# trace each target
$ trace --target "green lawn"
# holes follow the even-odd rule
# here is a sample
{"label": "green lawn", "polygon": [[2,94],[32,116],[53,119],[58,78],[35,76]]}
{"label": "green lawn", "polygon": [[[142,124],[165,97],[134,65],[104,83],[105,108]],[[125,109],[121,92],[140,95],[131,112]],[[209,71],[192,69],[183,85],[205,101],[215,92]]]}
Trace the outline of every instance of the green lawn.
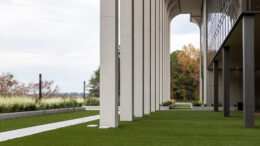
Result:
{"label": "green lawn", "polygon": [[179,104],[175,105],[174,109],[191,109],[191,106],[186,104]]}
{"label": "green lawn", "polygon": [[99,114],[99,111],[78,111],[80,112],[75,112],[65,113],[50,115],[40,116],[30,117],[15,119],[4,120],[0,120],[0,132],[17,129],[28,127],[30,127],[44,124],[56,122],[68,120],[85,117]]}
{"label": "green lawn", "polygon": [[196,146],[200,145],[231,146],[260,146],[260,117],[256,117],[256,129],[247,129],[243,128],[243,123],[242,112],[231,112],[232,117],[228,118],[224,118],[221,112],[216,113],[209,111],[176,111],[172,110],[170,111],[162,111],[154,113],[152,115],[137,119],[133,122],[120,122],[120,127],[115,129],[103,130],[96,128],[87,128],[86,124],[97,124],[97,121],[64,128],[35,135],[5,142],[0,144],[5,146],[12,145],[18,146],[16,145],[34,146],[37,142],[37,146],[49,146],[53,145],[58,146],[67,146],[106,145],[117,146],[126,145],[132,146],[137,145],[145,145],[149,146],[154,145],[179,145]]}

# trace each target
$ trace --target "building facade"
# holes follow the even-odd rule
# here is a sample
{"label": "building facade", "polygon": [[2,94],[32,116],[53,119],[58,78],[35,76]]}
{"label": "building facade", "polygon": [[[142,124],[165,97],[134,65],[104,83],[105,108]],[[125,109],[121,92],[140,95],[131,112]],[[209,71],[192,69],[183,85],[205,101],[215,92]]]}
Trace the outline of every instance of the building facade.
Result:
{"label": "building facade", "polygon": [[[118,113],[118,100],[120,97],[120,121],[133,121],[135,117],[142,117],[147,114],[160,110],[160,105],[164,102],[170,100],[170,28],[171,19],[180,14],[190,14],[192,22],[198,25],[201,31],[201,70],[200,75],[201,91],[200,95],[205,104],[214,105],[214,110],[218,111],[218,102],[224,103],[224,117],[230,116],[230,107],[242,101],[244,105],[244,120],[246,128],[254,128],[254,114],[256,105],[260,103],[259,93],[256,89],[260,80],[258,68],[258,58],[256,57],[258,53],[258,37],[260,25],[259,24],[260,1],[256,0],[119,0],[101,0],[100,55],[101,53],[100,78],[100,104],[101,108],[100,115],[100,128],[113,127],[117,127],[119,118]],[[118,69],[120,63],[120,73]]]}

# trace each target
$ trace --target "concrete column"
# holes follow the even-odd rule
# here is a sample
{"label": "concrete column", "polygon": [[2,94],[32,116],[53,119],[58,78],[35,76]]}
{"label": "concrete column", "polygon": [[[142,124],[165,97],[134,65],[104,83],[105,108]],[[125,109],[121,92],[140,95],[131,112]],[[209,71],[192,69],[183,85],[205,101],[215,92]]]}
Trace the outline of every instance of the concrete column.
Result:
{"label": "concrete column", "polygon": [[224,106],[224,117],[229,117],[230,115],[230,84],[229,86],[230,82],[230,78],[229,61],[229,47],[227,46],[225,46],[222,51],[223,55],[222,53],[222,59],[223,67],[222,65],[223,81],[223,90]]}
{"label": "concrete column", "polygon": [[151,56],[151,18],[151,0],[144,0],[144,114],[150,114],[151,112],[151,83],[150,85],[151,77]]}
{"label": "concrete column", "polygon": [[118,0],[100,0],[100,17],[101,15],[100,24],[100,128],[107,127],[118,127]]}
{"label": "concrete column", "polygon": [[156,22],[156,16],[155,18],[156,12],[156,0],[151,0],[151,112],[155,112],[156,108],[156,91],[155,93],[156,87],[155,82],[156,69],[155,64],[156,66],[156,61],[155,57],[156,53],[156,40],[155,36],[156,32],[155,26]]}
{"label": "concrete column", "polygon": [[168,20],[167,15],[168,17],[167,13],[167,9],[166,11],[166,18],[165,16],[166,21],[165,21],[166,23],[165,28],[166,26],[165,31],[165,39],[166,37],[165,46],[165,77],[166,75],[165,80],[165,97],[166,101],[170,100],[168,98],[168,68],[169,70],[168,63]]}
{"label": "concrete column", "polygon": [[169,100],[171,100],[171,56],[170,58],[171,54],[171,47],[170,43],[171,35],[171,20],[169,20],[168,26],[169,24],[168,29],[169,27],[168,36],[168,42],[169,48],[168,46],[169,51],[168,60],[168,64],[169,68],[168,73],[169,80],[167,81],[169,82],[168,85],[169,87],[168,88]]}
{"label": "concrete column", "polygon": [[246,15],[244,16],[243,17],[243,93],[244,113],[244,124],[245,128],[254,128],[255,126],[255,115],[254,117],[255,109],[255,63],[254,48],[255,50],[254,43],[254,34],[255,30],[254,21],[254,15]]}
{"label": "concrete column", "polygon": [[[202,46],[202,51],[201,51],[203,54],[203,60],[202,58],[203,66],[203,88],[204,86],[203,91],[203,98],[204,104],[207,104],[208,100],[207,102],[208,95],[207,97],[209,91],[207,89],[210,85],[208,81],[209,76],[208,74],[209,72],[207,68],[208,59],[207,50],[207,43],[203,43]],[[202,16],[203,22],[207,22],[207,0],[203,0],[203,7],[202,12],[203,18]],[[203,42],[207,42],[207,25],[202,25],[202,26],[201,30],[202,29],[201,33],[203,33],[202,35],[203,37],[201,38]]]}
{"label": "concrete column", "polygon": [[164,93],[163,98],[164,96],[164,102],[167,101],[167,67],[166,69],[167,65],[167,13],[166,4],[164,0],[164,58],[163,56],[164,60],[164,71],[163,69],[164,73],[164,78],[163,82],[164,81],[163,85]]}
{"label": "concrete column", "polygon": [[162,5],[162,10],[163,8],[162,13],[162,104],[165,100],[165,0],[163,0]]}
{"label": "concrete column", "polygon": [[163,55],[162,52],[163,54],[163,0],[160,0],[160,104],[164,103],[163,102],[163,85],[162,87],[163,81],[162,83],[163,79],[163,70],[162,72],[163,68],[163,57],[162,59]]}
{"label": "concrete column", "polygon": [[144,42],[143,44],[144,38],[144,32],[143,34],[144,28],[143,30],[144,24],[144,12],[143,14],[144,8],[144,1],[142,0],[134,0],[134,116],[137,117],[143,117],[144,113],[144,91],[143,93],[144,85],[144,67],[143,63],[144,55]]}
{"label": "concrete column", "polygon": [[133,108],[134,96],[133,87],[134,82],[133,73],[133,50],[133,35],[134,37],[133,30],[133,0],[125,0],[120,2],[120,28],[121,38],[120,42],[121,46],[120,55],[120,120],[123,121],[133,121],[133,114],[134,110]]}
{"label": "concrete column", "polygon": [[156,86],[156,110],[159,110],[160,100],[160,0],[156,0],[156,27],[155,25],[156,29],[155,35],[156,37],[156,84],[155,82]]}
{"label": "concrete column", "polygon": [[165,1],[163,0],[162,7],[163,8],[162,15],[163,19],[162,17],[162,104],[165,100]]}
{"label": "concrete column", "polygon": [[168,39],[169,27],[168,23],[169,23],[168,19],[168,15],[166,12],[166,68],[165,66],[166,72],[166,86],[165,84],[166,92],[166,100],[170,100],[169,95],[169,74],[168,72],[170,67],[169,64],[169,54],[170,56],[169,52],[170,54],[169,50]]}
{"label": "concrete column", "polygon": [[170,82],[171,78],[170,73],[170,21],[168,17],[166,18],[168,19],[167,26],[167,68],[166,66],[167,70],[167,99],[170,100],[171,100],[170,93],[171,92],[170,89],[170,85],[171,87]]}
{"label": "concrete column", "polygon": [[214,110],[216,113],[219,109],[218,108],[218,101],[219,103],[218,98],[218,61],[214,61],[213,64],[214,62],[213,66],[214,78]]}

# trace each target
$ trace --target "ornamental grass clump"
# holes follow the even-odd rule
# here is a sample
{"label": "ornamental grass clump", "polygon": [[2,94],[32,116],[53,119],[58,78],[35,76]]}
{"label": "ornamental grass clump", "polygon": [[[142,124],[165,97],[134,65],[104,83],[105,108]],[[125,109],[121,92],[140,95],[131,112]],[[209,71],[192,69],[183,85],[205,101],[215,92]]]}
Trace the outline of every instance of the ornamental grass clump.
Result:
{"label": "ornamental grass clump", "polygon": [[40,101],[37,103],[39,108],[39,109],[44,110],[49,109],[53,109],[66,108],[77,107],[82,106],[82,105],[84,101],[83,99],[69,98],[47,98],[49,99],[44,99]]}
{"label": "ornamental grass clump", "polygon": [[99,98],[93,97],[92,98],[88,98],[85,103],[86,106],[99,106],[100,105],[100,101]]}
{"label": "ornamental grass clump", "polygon": [[36,99],[38,98],[26,97],[21,97],[15,96],[17,97],[0,97],[0,113],[22,112],[27,111],[44,110],[55,109],[66,108],[79,107],[83,105],[84,101],[82,98],[68,98],[70,97],[63,98],[59,97],[53,98],[44,98],[41,100]]}
{"label": "ornamental grass clump", "polygon": [[36,104],[36,100],[32,98],[26,97],[0,97],[0,113],[18,112],[27,111],[35,111],[37,109]]}

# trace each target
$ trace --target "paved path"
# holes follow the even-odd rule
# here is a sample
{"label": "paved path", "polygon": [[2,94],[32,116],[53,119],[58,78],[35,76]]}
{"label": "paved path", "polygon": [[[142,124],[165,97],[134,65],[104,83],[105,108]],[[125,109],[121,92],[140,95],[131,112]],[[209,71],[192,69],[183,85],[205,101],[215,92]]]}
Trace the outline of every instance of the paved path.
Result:
{"label": "paved path", "polygon": [[15,130],[3,132],[0,133],[0,142],[1,142],[13,139],[27,136],[39,133],[44,132],[61,128],[70,126],[75,125],[92,121],[97,120],[99,119],[99,115],[95,115],[97,116],[93,116],[82,118],[71,120],[59,122],[48,124],[37,126],[26,128]]}

